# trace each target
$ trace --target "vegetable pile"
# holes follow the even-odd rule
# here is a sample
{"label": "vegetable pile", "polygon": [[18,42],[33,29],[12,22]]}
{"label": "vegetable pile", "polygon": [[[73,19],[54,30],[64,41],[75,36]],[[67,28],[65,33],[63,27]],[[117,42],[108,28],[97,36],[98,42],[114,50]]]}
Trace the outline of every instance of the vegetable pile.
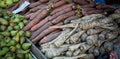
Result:
{"label": "vegetable pile", "polygon": [[[63,25],[58,25],[50,27],[51,28],[59,28],[63,29],[62,33],[56,38],[52,41],[44,44],[42,44],[40,48],[43,53],[44,53],[46,57],[54,59],[75,59],[82,58],[89,59],[93,59],[94,56],[98,56],[98,58],[100,54],[104,54],[106,51],[109,52],[116,50],[114,47],[114,43],[115,44],[119,42],[120,44],[120,33],[119,31],[120,27],[117,25],[120,24],[120,9],[119,9],[117,10],[116,10],[114,14],[112,14],[107,17],[101,14],[96,14],[88,15],[78,19],[74,20],[71,21],[71,23]],[[119,52],[115,52],[118,53],[115,57],[115,58],[119,58],[120,56],[119,57]],[[109,59],[106,57],[105,57],[105,58]],[[102,58],[104,58],[103,56]]]}
{"label": "vegetable pile", "polygon": [[29,38],[31,34],[30,33],[29,31],[23,31],[22,29],[28,22],[25,18],[25,17],[18,14],[13,14],[9,11],[2,9],[0,9],[0,59],[32,59],[32,55],[30,53],[30,49],[31,43],[27,43],[25,42],[27,37]]}
{"label": "vegetable pile", "polygon": [[0,7],[3,8],[7,8],[9,6],[14,4],[20,0],[0,0]]}

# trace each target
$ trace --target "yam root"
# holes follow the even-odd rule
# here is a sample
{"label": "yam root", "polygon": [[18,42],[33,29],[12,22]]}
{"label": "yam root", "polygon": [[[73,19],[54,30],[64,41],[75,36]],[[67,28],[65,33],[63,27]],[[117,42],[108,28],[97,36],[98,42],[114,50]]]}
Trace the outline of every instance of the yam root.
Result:
{"label": "yam root", "polygon": [[27,17],[27,19],[31,17],[34,13],[31,13],[25,16],[26,19]]}
{"label": "yam root", "polygon": [[40,1],[36,1],[38,2],[35,2],[29,5],[29,8],[32,8],[42,4]]}
{"label": "yam root", "polygon": [[38,43],[43,44],[51,41],[61,34],[61,32],[59,32],[52,34],[52,33],[42,39],[40,39],[42,40]]}
{"label": "yam root", "polygon": [[69,12],[59,16],[51,22],[54,24],[56,24],[63,20],[67,18],[75,15],[75,11],[71,11]]}
{"label": "yam root", "polygon": [[37,30],[38,31],[33,32],[32,36],[30,37],[31,41],[33,39],[39,34],[50,26],[54,25],[50,22],[47,23]]}
{"label": "yam root", "polygon": [[48,10],[43,10],[36,18],[31,21],[29,21],[31,22],[27,24],[23,29],[24,31],[28,30],[32,27],[40,21],[38,20],[40,20],[46,16],[48,12]]}
{"label": "yam root", "polygon": [[60,1],[52,5],[52,8],[56,8],[60,6],[65,4],[66,3],[65,0],[60,0]]}
{"label": "yam root", "polygon": [[70,4],[64,5],[58,8],[57,8],[50,13],[50,15],[54,15],[56,13],[69,7],[73,8],[72,7],[75,5],[72,3]]}
{"label": "yam root", "polygon": [[52,16],[49,16],[47,17],[34,26],[32,27],[30,31],[34,31],[37,30],[49,21],[49,18]]}
{"label": "yam root", "polygon": [[[37,42],[38,41],[45,36],[50,33],[58,29],[56,28],[50,28],[46,29],[40,33],[37,37],[32,40],[32,41],[35,45]],[[60,24],[56,24],[58,25],[62,25],[62,23],[58,23]],[[39,44],[40,44],[40,43],[39,42]]]}

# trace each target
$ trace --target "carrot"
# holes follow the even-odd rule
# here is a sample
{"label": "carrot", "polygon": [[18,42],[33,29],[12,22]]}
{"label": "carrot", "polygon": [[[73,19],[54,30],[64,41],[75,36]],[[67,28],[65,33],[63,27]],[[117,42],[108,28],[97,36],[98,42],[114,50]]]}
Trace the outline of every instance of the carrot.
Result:
{"label": "carrot", "polygon": [[48,19],[52,16],[49,16],[47,17],[34,26],[31,28],[31,31],[34,31],[38,29],[42,26],[50,20]]}
{"label": "carrot", "polygon": [[76,16],[72,16],[66,19],[65,20],[64,22],[65,24],[70,23],[71,20],[74,20],[79,18]]}
{"label": "carrot", "polygon": [[36,12],[36,11],[41,9],[42,8],[46,7],[46,4],[42,4],[40,5],[39,5],[31,9],[30,8],[30,12]]}
{"label": "carrot", "polygon": [[[48,34],[58,29],[59,28],[48,28],[43,31],[36,37],[31,41],[35,44],[38,42],[36,41],[38,41]],[[62,25],[62,23],[57,23],[59,24],[55,24],[58,25]]]}
{"label": "carrot", "polygon": [[54,19],[60,15],[70,11],[73,9],[71,8],[66,8],[66,9],[59,12],[52,16],[49,16],[44,19],[41,21],[36,25],[31,28],[31,31],[35,31],[36,30],[42,26],[50,20]]}
{"label": "carrot", "polygon": [[25,19],[26,17],[27,19],[31,17],[34,13],[29,13],[31,14],[25,15]]}
{"label": "carrot", "polygon": [[29,5],[29,8],[32,8],[42,4],[40,1],[36,1],[38,2],[35,2]]}
{"label": "carrot", "polygon": [[81,6],[83,8],[92,8],[96,6],[93,4],[89,4]]}
{"label": "carrot", "polygon": [[82,15],[86,15],[95,14],[102,14],[104,12],[101,10],[93,10],[89,11]]}
{"label": "carrot", "polygon": [[90,4],[96,5],[96,3],[92,0],[87,0],[89,3]]}
{"label": "carrot", "polygon": [[75,11],[71,11],[69,12],[59,16],[51,22],[54,24],[56,24],[67,18],[75,15]]}
{"label": "carrot", "polygon": [[33,39],[39,34],[50,26],[54,25],[50,22],[47,22],[47,23],[37,30],[38,31],[33,32],[31,38],[30,36],[31,41]]}
{"label": "carrot", "polygon": [[70,4],[64,5],[58,8],[57,8],[50,13],[50,15],[53,15],[58,12],[69,7],[73,7],[75,5],[72,3]]}
{"label": "carrot", "polygon": [[65,0],[62,0],[52,5],[52,8],[56,8],[60,6],[65,4],[66,3]]}
{"label": "carrot", "polygon": [[38,10],[38,11],[33,14],[34,15],[30,17],[31,21],[33,19],[45,9],[44,7]]}
{"label": "carrot", "polygon": [[57,17],[67,12],[69,12],[73,9],[70,7],[67,8],[61,11],[56,13],[57,14],[52,15],[52,18],[51,16],[49,20],[55,19]]}
{"label": "carrot", "polygon": [[55,34],[55,31],[46,36],[42,39],[41,40],[39,43],[39,44],[43,44],[51,41],[61,34],[61,32],[56,32]]}
{"label": "carrot", "polygon": [[41,3],[44,3],[50,1],[48,0],[40,0]]}
{"label": "carrot", "polygon": [[49,10],[43,10],[41,13],[36,16],[36,18],[35,18],[31,21],[29,21],[31,22],[27,24],[23,29],[24,31],[28,30],[35,25],[43,18],[47,15],[48,11]]}
{"label": "carrot", "polygon": [[90,4],[85,0],[74,0],[74,2],[80,4],[81,5],[85,5]]}

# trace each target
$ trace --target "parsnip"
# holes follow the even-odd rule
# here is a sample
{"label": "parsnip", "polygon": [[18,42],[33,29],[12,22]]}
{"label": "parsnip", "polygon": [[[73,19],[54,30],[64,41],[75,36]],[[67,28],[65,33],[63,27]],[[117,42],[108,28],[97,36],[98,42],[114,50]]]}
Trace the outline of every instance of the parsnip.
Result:
{"label": "parsnip", "polygon": [[54,58],[52,57],[58,56],[64,52],[64,51],[68,50],[68,47],[63,47],[59,48],[50,48],[45,52],[45,56],[49,58]]}
{"label": "parsnip", "polygon": [[98,39],[98,35],[91,35],[87,37],[86,40],[87,44],[92,45],[96,44],[96,43]]}
{"label": "parsnip", "polygon": [[76,56],[80,54],[82,52],[80,51],[82,50],[78,49],[73,52],[73,56]]}
{"label": "parsnip", "polygon": [[89,29],[87,32],[88,35],[91,35],[99,33],[105,29]]}
{"label": "parsnip", "polygon": [[88,35],[87,33],[83,33],[80,38],[81,38],[81,41],[86,41],[86,39]]}
{"label": "parsnip", "polygon": [[77,59],[81,57],[85,57],[86,55],[87,54],[82,54],[77,56],[71,57],[62,56],[58,57],[54,57],[53,59]]}
{"label": "parsnip", "polygon": [[71,45],[69,48],[70,51],[74,51],[78,49],[80,46],[85,44],[85,42],[77,44],[74,45]]}
{"label": "parsnip", "polygon": [[78,31],[80,32],[76,33],[69,38],[71,39],[69,39],[71,43],[77,43],[81,40],[79,40],[80,38],[79,37],[86,31]]}

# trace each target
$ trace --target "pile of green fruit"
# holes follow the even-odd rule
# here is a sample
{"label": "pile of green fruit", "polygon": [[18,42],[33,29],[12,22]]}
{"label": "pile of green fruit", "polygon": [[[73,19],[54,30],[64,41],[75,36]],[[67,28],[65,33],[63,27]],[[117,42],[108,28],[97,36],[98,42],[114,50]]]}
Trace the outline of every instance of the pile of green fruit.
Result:
{"label": "pile of green fruit", "polygon": [[31,37],[29,36],[31,35],[29,31],[26,31],[26,32],[21,29],[29,22],[24,18],[24,16],[18,14],[14,14],[6,10],[0,9],[0,59],[32,59],[32,57],[30,53],[30,49],[31,43],[27,43],[25,42],[27,37]]}
{"label": "pile of green fruit", "polygon": [[9,6],[19,1],[20,0],[0,0],[0,7],[5,8],[8,6]]}

